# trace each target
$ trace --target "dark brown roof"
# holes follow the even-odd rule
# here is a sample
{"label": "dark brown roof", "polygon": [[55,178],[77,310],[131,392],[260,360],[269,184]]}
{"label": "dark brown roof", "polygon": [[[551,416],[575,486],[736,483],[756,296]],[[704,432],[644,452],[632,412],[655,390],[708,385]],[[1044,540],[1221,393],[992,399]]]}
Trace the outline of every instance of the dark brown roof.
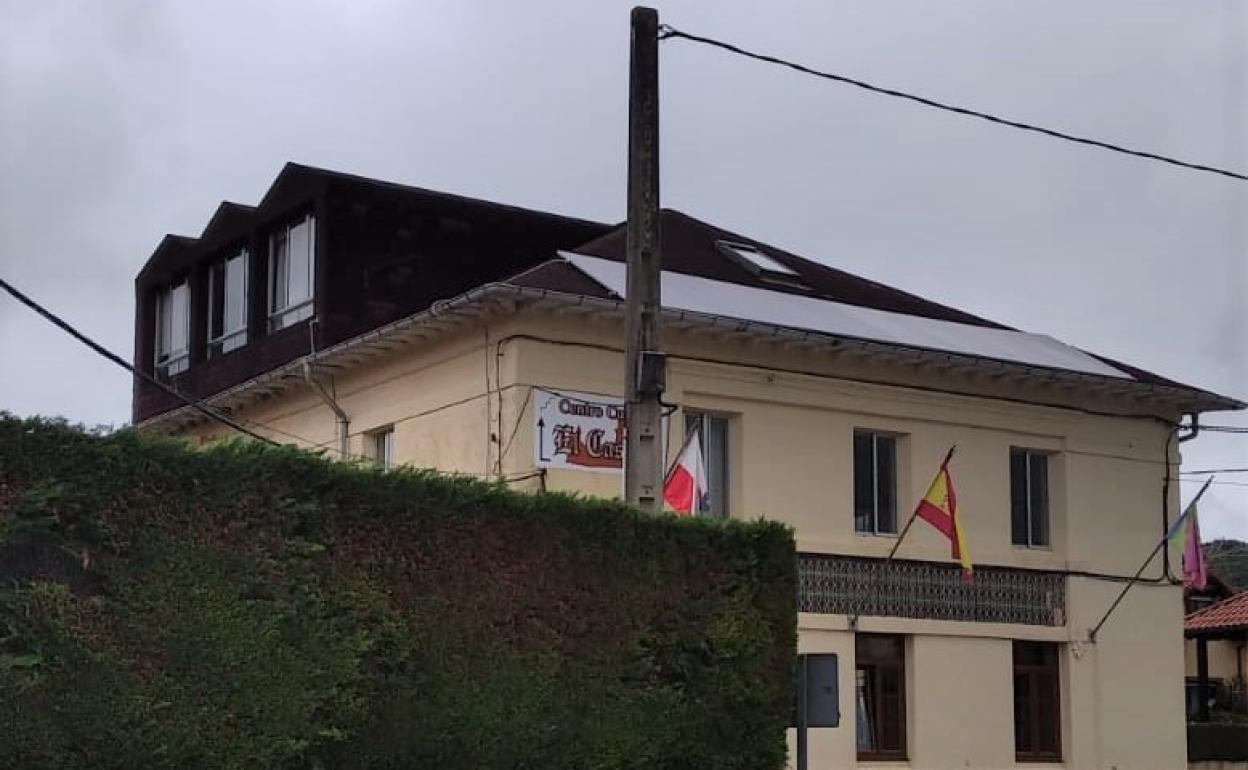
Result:
{"label": "dark brown roof", "polygon": [[256,206],[224,201],[219,205],[199,236],[167,235],[149,257],[137,277],[141,280],[150,274],[165,272],[168,252],[186,248],[206,252],[221,246],[247,228],[258,226],[268,219],[287,215],[292,200],[302,201],[312,196],[318,190],[334,183],[351,190],[353,195],[372,194],[392,200],[404,199],[429,210],[494,222],[526,222],[533,228],[557,229],[566,234],[562,240],[571,242],[608,232],[611,226],[602,223],[392,182],[287,161]]}
{"label": "dark brown roof", "polygon": [[541,289],[563,293],[591,296],[601,298],[610,298],[612,293],[596,281],[562,259],[552,259],[508,278],[505,282],[513,285]]}
{"label": "dark brown roof", "polygon": [[[663,268],[671,271],[807,297],[813,296],[846,304],[996,329],[1012,329],[1004,325],[791,253],[765,243],[717,227],[675,210],[663,209],[660,215],[660,233]],[[797,273],[808,290],[766,280],[727,256],[716,244],[722,241],[749,244]],[[602,289],[570,265],[550,263],[532,271],[522,280],[512,279],[522,285],[588,294],[601,294]],[[1224,404],[1221,408],[1244,408],[1238,402],[1109,358],[1090,353],[1094,357],[1146,384],[1200,393]],[[574,249],[575,253],[619,261],[625,261],[626,227],[622,223],[600,237]]]}
{"label": "dark brown roof", "polygon": [[[842,303],[930,318],[1001,329],[1008,327],[885,285],[828,266],[747,237],[719,228],[678,211],[663,208],[660,217],[660,233],[663,268],[671,271],[805,296],[816,296]],[[810,291],[766,281],[725,255],[716,245],[717,240],[751,245],[798,273]],[[576,253],[620,261],[625,261],[625,225],[619,225],[610,232],[575,249]]]}

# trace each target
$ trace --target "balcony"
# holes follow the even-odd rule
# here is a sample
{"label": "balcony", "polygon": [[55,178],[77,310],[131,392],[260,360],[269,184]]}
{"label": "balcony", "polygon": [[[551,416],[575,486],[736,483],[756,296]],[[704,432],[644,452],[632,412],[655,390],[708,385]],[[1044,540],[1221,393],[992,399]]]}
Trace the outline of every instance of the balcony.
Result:
{"label": "balcony", "polygon": [[973,582],[964,582],[958,565],[941,563],[798,553],[799,611],[810,613],[897,617],[936,620],[1052,626],[1063,626],[1066,621],[1066,580],[1062,573],[994,567],[976,567]]}

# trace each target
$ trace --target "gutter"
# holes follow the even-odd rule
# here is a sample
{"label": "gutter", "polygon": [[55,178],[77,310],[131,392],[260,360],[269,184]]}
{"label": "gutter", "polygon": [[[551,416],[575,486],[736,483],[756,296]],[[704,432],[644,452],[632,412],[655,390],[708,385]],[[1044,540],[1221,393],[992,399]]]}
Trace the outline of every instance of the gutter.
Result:
{"label": "gutter", "polygon": [[[1185,389],[1147,383],[1138,380],[1054,369],[984,357],[830,334],[725,316],[670,308],[661,310],[664,320],[701,324],[731,332],[755,334],[769,338],[856,348],[870,354],[909,355],[932,362],[995,369],[1006,374],[1016,374],[1050,382],[1107,386],[1180,403],[1192,411],[1245,409],[1246,403],[1198,389]],[[368,354],[373,349],[423,327],[437,333],[474,320],[500,306],[510,311],[519,300],[547,301],[570,307],[584,307],[606,312],[622,312],[626,303],[620,298],[603,298],[496,282],[485,284],[453,298],[436,301],[427,309],[317,352],[318,362],[330,366],[336,359]],[[302,368],[312,363],[305,358],[279,367],[204,400],[213,407],[247,397],[251,392],[295,378],[309,380],[343,422],[347,416]],[[190,415],[191,407],[182,407],[151,417],[135,426],[143,430]],[[1061,404],[1036,404],[1064,409]],[[492,309],[490,300],[500,302]]]}

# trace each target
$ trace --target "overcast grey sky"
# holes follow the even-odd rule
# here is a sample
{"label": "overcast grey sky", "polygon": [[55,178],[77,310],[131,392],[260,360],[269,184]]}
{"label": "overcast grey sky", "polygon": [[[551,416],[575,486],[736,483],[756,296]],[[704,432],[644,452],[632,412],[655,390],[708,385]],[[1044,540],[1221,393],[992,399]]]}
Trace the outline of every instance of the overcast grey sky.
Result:
{"label": "overcast grey sky", "polygon": [[[255,204],[283,163],[290,160],[603,221],[619,221],[624,213],[628,2],[445,0],[441,2],[196,2],[0,0],[0,273],[127,358],[132,348],[133,276],[165,232],[197,235],[221,199]],[[1248,184],[1096,151],[936,112],[680,42],[662,46],[663,204],[871,278],[1241,399],[1248,399],[1246,285]],[[1216,165],[1248,169],[1247,16],[1242,2],[1007,2],[995,0],[727,3],[662,1],[662,22],[826,69],[1021,119]],[[129,415],[130,378],[11,301],[0,298],[0,407],[21,414],[58,414],[89,423],[123,423]],[[1248,474],[1222,476],[1201,511],[1204,534],[1248,537]],[[1248,436],[1207,435],[1184,445],[1185,469],[1248,465]],[[1248,424],[1238,415],[1210,415],[1207,422]]]}

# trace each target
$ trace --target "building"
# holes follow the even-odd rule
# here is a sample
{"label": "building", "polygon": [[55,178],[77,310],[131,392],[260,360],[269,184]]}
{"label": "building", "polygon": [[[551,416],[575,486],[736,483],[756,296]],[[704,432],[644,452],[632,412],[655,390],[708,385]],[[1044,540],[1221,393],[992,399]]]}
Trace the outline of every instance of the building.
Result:
{"label": "building", "polygon": [[[700,428],[712,487],[701,515],[775,518],[794,526],[800,553],[800,650],[837,654],[841,725],[811,730],[811,767],[998,768],[1040,762],[1074,768],[1171,768],[1185,765],[1183,597],[1173,579],[1174,554],[1153,566],[1092,643],[1088,633],[1178,512],[1178,489],[1163,480],[1178,461],[1180,418],[1244,404],[851,275],[666,209],[661,215],[668,400],[677,407],[666,424],[670,455],[688,429]],[[169,236],[162,242],[136,279],[136,364],[269,436],[339,454],[505,479],[516,487],[621,495],[624,228],[574,220],[293,165],[284,169],[256,208],[223,203],[198,239]],[[957,444],[952,473],[977,575],[963,583],[942,536],[920,523],[890,564],[883,560],[948,448]],[[138,383],[133,417],[142,428],[211,441],[230,432],[149,385]]]}
{"label": "building", "polygon": [[[1210,571],[1207,588],[1198,590],[1188,586],[1185,592],[1187,614],[1184,620],[1187,709],[1189,718],[1199,721],[1209,721],[1211,709],[1248,715],[1245,699],[1244,666],[1245,647],[1248,643],[1248,593],[1236,594],[1219,578]],[[1206,690],[1201,695],[1201,679]],[[1201,709],[1202,699],[1206,709]]]}

